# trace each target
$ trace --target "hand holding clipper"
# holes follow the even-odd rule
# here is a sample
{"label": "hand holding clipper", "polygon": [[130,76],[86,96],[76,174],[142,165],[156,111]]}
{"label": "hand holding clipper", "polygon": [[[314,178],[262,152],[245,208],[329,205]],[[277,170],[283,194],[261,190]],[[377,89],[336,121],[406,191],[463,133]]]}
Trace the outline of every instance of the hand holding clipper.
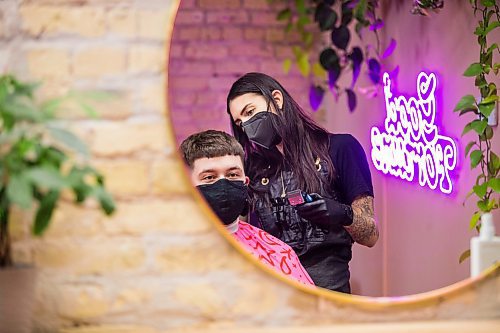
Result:
{"label": "hand holding clipper", "polygon": [[352,224],[353,220],[353,214],[351,206],[343,204],[332,199],[324,198],[320,195],[316,193],[313,193],[309,196],[312,198],[312,202],[306,202],[295,206],[300,217],[301,217],[313,223],[322,225],[323,226],[329,226],[333,224],[348,226]]}

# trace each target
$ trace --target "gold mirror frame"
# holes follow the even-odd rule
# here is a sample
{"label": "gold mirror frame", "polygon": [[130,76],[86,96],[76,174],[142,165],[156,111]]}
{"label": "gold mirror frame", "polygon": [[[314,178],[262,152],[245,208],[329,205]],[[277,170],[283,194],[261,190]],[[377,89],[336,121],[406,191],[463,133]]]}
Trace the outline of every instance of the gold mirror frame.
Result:
{"label": "gold mirror frame", "polygon": [[[245,258],[264,271],[290,286],[317,297],[345,305],[350,305],[362,309],[376,311],[381,311],[389,309],[405,310],[411,308],[417,308],[428,307],[442,303],[443,301],[476,289],[487,281],[500,278],[500,263],[493,265],[477,277],[473,278],[468,278],[445,287],[422,293],[412,295],[393,297],[374,297],[345,294],[317,287],[309,287],[286,277],[262,263],[239,244],[233,236],[228,233],[218,218],[193,185],[186,170],[180,173],[184,184],[188,188],[190,194],[218,232]],[[165,80],[165,86],[168,91],[168,70],[170,49],[175,21],[181,0],[173,0],[171,19],[167,28],[166,41],[167,62]],[[172,117],[169,93],[166,91],[166,127],[173,143],[177,145]],[[182,158],[176,149],[173,156],[183,165]]]}

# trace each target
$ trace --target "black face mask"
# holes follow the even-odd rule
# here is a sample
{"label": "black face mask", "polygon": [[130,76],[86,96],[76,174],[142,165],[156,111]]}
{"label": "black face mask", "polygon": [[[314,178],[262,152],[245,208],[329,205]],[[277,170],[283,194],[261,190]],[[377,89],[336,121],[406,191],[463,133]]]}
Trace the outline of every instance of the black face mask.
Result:
{"label": "black face mask", "polygon": [[238,216],[246,213],[247,207],[247,201],[248,191],[246,186],[243,181],[231,181],[224,178],[210,184],[197,185],[197,187],[216,214],[226,226],[232,223],[238,218]]}
{"label": "black face mask", "polygon": [[271,112],[267,111],[265,112],[259,112],[257,113],[247,121],[242,123],[242,128],[249,140],[267,149],[270,149],[276,145],[281,142],[281,138],[276,132],[273,127],[272,122],[274,117],[277,121],[277,115]]}

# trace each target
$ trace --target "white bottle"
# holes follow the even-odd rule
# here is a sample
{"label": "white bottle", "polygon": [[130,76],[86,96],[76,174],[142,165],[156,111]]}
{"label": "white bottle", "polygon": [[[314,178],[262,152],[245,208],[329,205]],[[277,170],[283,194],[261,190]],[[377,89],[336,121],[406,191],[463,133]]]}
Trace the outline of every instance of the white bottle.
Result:
{"label": "white bottle", "polygon": [[470,245],[471,257],[470,255],[471,263],[471,277],[478,276],[481,272],[495,263],[500,261],[500,237],[495,236],[495,228],[493,222],[493,217],[491,213],[484,213],[481,217],[481,229],[478,237],[471,238]]}

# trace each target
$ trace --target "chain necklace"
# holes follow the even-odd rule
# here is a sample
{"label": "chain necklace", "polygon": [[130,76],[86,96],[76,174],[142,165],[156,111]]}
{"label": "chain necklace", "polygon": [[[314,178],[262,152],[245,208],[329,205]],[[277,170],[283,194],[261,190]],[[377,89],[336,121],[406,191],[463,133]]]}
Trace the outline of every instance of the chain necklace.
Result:
{"label": "chain necklace", "polygon": [[[283,173],[283,169],[282,171],[281,169],[280,174],[282,188],[281,197],[282,198],[286,197],[286,193],[287,187],[290,181],[288,178],[287,185],[285,185]],[[321,170],[321,163],[320,165],[321,160],[318,156],[315,161],[315,165],[318,172],[319,171]],[[264,176],[261,180],[262,185],[267,185],[269,182],[269,178],[265,177]]]}
{"label": "chain necklace", "polygon": [[[286,195],[286,190],[287,188],[284,183],[283,171],[281,169],[281,175],[282,191],[281,196],[283,199]],[[288,183],[287,184],[288,186]]]}

